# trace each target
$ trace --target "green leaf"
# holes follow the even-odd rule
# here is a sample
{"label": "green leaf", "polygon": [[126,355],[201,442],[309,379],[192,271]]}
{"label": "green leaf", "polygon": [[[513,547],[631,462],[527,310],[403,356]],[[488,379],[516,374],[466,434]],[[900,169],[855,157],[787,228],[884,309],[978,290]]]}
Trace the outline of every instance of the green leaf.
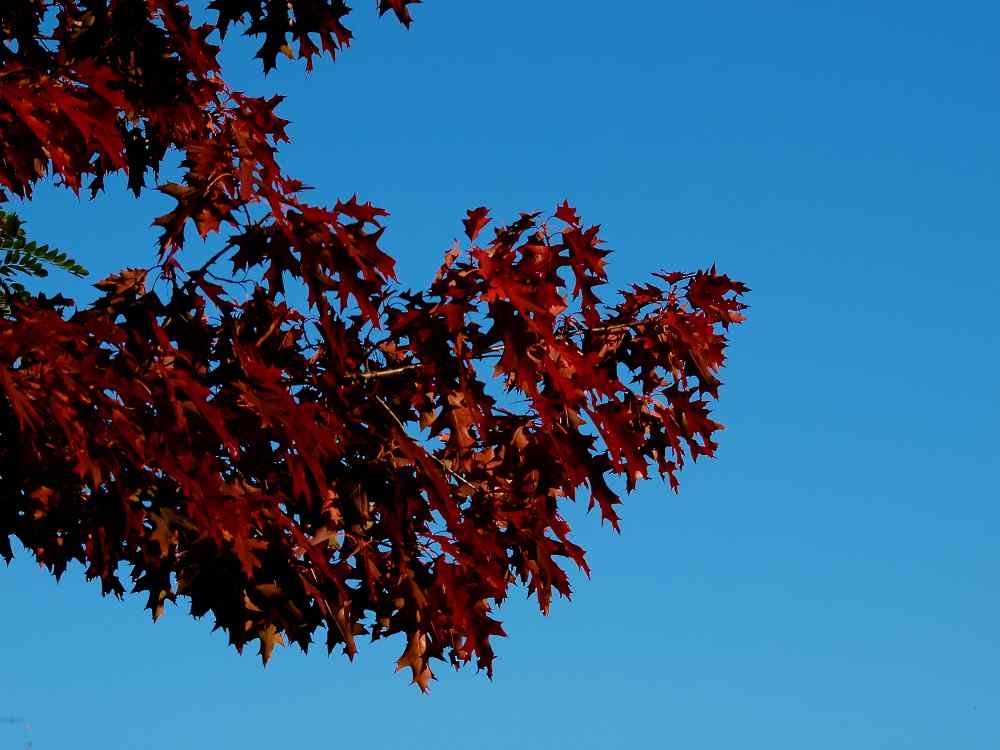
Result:
{"label": "green leaf", "polygon": [[[88,276],[88,272],[84,267],[73,260],[65,253],[46,244],[39,244],[35,241],[27,239],[23,220],[13,213],[0,211],[0,249],[3,253],[3,259],[0,263],[0,278],[9,279],[16,275],[38,278],[48,277],[50,267],[54,267],[78,277]],[[9,302],[11,298],[25,298],[30,296],[22,283],[0,281],[0,315],[9,314],[11,309]]]}

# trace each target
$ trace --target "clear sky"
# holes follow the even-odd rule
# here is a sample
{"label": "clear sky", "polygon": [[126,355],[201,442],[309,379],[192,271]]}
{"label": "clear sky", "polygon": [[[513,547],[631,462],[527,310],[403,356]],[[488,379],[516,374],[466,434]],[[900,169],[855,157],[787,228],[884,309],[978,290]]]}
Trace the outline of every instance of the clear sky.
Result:
{"label": "clear sky", "polygon": [[[282,162],[327,201],[356,192],[393,212],[385,239],[408,285],[423,286],[461,225],[465,209],[486,203],[500,219],[568,199],[605,230],[612,283],[623,286],[661,268],[689,270],[713,263],[753,287],[749,322],[735,331],[718,415],[727,425],[719,457],[686,470],[679,496],[650,481],[626,501],[621,537],[582,513],[571,512],[595,573],[546,619],[518,591],[501,612],[511,638],[500,641],[495,680],[442,667],[427,697],[392,672],[399,641],[364,647],[353,665],[340,656],[281,650],[267,668],[226,648],[225,636],[175,607],[154,627],[137,597],[103,600],[77,567],[58,585],[23,554],[0,577],[0,715],[30,718],[35,749],[338,747],[509,750],[637,748],[811,750],[985,750],[1000,747],[1000,465],[997,307],[1000,289],[1000,5],[994,2],[848,2],[788,0],[629,3],[429,0],[417,8],[409,33],[358,0],[355,49],[308,77],[290,63],[264,81],[236,54],[231,75],[250,91],[287,93],[283,114],[294,122]],[[148,221],[168,204],[158,195],[135,201],[118,186],[93,204],[47,188],[23,212],[32,236],[69,251],[99,278],[124,265],[149,265],[154,237]],[[0,723],[0,748],[24,746],[20,729]],[[85,284],[54,278],[84,302],[94,296]]]}

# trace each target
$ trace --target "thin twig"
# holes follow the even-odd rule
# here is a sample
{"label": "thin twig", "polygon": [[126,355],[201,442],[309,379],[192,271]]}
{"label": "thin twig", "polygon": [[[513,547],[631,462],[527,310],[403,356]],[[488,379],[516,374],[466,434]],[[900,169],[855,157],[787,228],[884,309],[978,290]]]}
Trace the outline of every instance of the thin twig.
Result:
{"label": "thin twig", "polygon": [[[380,370],[370,370],[353,373],[348,376],[351,380],[372,380],[391,377],[412,372],[423,367],[424,363],[413,363]],[[610,333],[631,328],[649,322],[645,320],[638,320],[629,322],[584,328],[567,335],[576,335],[588,332],[595,333]],[[498,343],[490,347],[479,355],[480,358],[497,355],[503,352],[504,348],[503,344]]]}
{"label": "thin twig", "polygon": [[216,253],[198,269],[190,272],[186,272],[189,278],[204,275],[211,266],[216,262],[227,252],[233,248],[228,245]]}
{"label": "thin twig", "polygon": [[364,380],[382,378],[410,372],[421,367],[422,363],[416,363],[382,370],[370,370],[349,374],[350,379]]}
{"label": "thin twig", "polygon": [[[447,466],[441,459],[430,452],[425,450],[426,454],[433,460],[437,462],[445,471],[455,478],[474,490],[478,489],[464,477]],[[391,417],[399,428],[403,431],[404,436],[409,437],[404,424],[384,400],[381,396],[376,395],[375,398]]]}

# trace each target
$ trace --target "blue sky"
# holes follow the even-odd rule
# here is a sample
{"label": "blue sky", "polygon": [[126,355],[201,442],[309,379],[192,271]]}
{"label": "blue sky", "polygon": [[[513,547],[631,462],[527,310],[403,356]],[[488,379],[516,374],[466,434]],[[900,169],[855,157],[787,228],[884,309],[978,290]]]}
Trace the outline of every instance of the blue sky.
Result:
{"label": "blue sky", "polygon": [[[1000,466],[997,326],[1000,172],[1000,6],[986,2],[777,2],[632,3],[427,0],[409,33],[357,2],[355,49],[308,77],[288,63],[265,80],[235,54],[230,75],[251,92],[288,94],[282,112],[294,122],[282,162],[327,201],[356,192],[393,212],[385,239],[407,285],[427,283],[467,208],[486,203],[499,218],[569,200],[605,230],[612,283],[622,286],[660,268],[688,270],[713,264],[752,286],[750,321],[735,332],[718,415],[727,426],[718,459],[687,469],[678,497],[651,481],[626,501],[621,537],[581,512],[570,511],[595,573],[546,619],[518,592],[501,612],[511,638],[500,642],[495,680],[442,667],[428,697],[393,672],[397,641],[365,647],[354,662],[282,649],[267,668],[226,648],[224,636],[175,607],[154,627],[142,610],[141,597],[103,600],[78,570],[57,584],[22,554],[0,577],[2,604],[0,714],[31,718],[35,748],[248,748],[355,745],[371,748],[699,748],[975,750],[1000,747],[1000,511],[995,473]],[[167,204],[154,194],[137,201],[118,188],[93,203],[43,188],[23,212],[32,235],[69,251],[98,277],[128,264],[149,265],[154,243],[148,221]],[[0,724],[0,748],[24,744],[18,728]],[[92,296],[86,284],[59,278],[82,302]]]}

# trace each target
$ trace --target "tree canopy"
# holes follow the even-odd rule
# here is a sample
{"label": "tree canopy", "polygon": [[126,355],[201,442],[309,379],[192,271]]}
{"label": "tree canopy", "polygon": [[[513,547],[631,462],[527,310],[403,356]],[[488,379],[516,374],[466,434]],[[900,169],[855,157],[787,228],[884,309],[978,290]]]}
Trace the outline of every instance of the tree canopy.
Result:
{"label": "tree canopy", "polygon": [[[729,326],[742,320],[744,285],[711,268],[692,272],[662,271],[609,296],[605,249],[598,232],[564,201],[549,215],[528,212],[491,229],[488,209],[472,208],[464,219],[466,241],[450,248],[427,289],[405,289],[396,281],[393,258],[380,246],[387,211],[353,197],[328,206],[306,203],[301,183],[278,166],[278,144],[288,141],[276,98],[257,98],[227,85],[218,56],[227,33],[237,29],[261,42],[256,55],[266,73],[283,56],[302,59],[306,68],[349,47],[348,8],[341,0],[213,0],[194,15],[178,0],[11,0],[0,7],[0,197],[28,199],[39,180],[98,196],[109,174],[122,174],[135,195],[152,186],[174,199],[172,210],[155,219],[160,250],[149,268],[127,268],[95,284],[101,295],[83,308],[60,296],[8,292],[0,326],[0,552],[10,561],[13,536],[57,577],[75,560],[109,593],[144,592],[154,619],[180,595],[196,617],[210,613],[238,650],[255,640],[265,662],[279,642],[308,646],[324,630],[326,647],[354,656],[358,637],[404,636],[399,663],[426,690],[433,658],[492,671],[494,637],[505,634],[493,611],[513,586],[524,584],[545,613],[555,593],[570,596],[567,564],[588,571],[584,550],[573,542],[559,505],[580,498],[617,529],[619,496],[655,471],[675,489],[685,460],[715,454],[718,425],[712,418]],[[218,248],[201,266],[184,259],[185,236],[192,229]],[[377,9],[409,26],[414,0],[378,0]],[[160,167],[169,152],[183,154],[177,179],[161,180]],[[46,249],[44,260],[83,273],[66,255]],[[21,226],[12,218],[4,234],[27,245]],[[304,292],[308,304],[299,310],[288,300],[291,287]],[[234,275],[254,281],[246,293]]]}

